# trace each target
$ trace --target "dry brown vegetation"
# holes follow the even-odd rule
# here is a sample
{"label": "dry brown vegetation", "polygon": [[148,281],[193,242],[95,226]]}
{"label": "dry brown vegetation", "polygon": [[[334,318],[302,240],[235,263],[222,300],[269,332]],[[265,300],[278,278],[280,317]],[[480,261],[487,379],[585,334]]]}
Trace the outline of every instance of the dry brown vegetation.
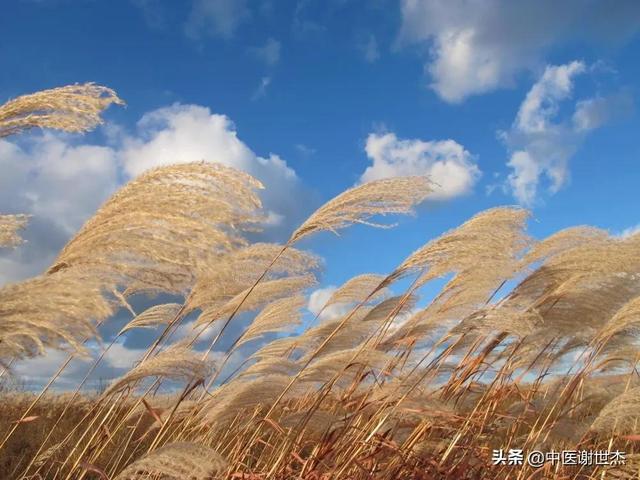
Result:
{"label": "dry brown vegetation", "polygon": [[[131,311],[131,320],[118,337],[140,328],[161,328],[138,364],[96,397],[81,393],[82,381],[76,391],[57,396],[49,391],[66,366],[37,394],[2,394],[0,425],[0,466],[3,478],[44,479],[268,479],[416,478],[421,479],[638,478],[639,383],[636,365],[640,356],[640,234],[618,239],[591,227],[570,228],[537,242],[526,234],[527,211],[506,206],[482,212],[457,228],[429,241],[386,275],[362,274],[345,283],[323,307],[340,305],[345,313],[322,321],[319,314],[310,327],[265,343],[231,374],[223,368],[238,347],[273,332],[289,332],[299,324],[307,290],[315,284],[319,258],[297,247],[298,241],[322,231],[336,232],[353,224],[376,226],[381,215],[409,213],[430,195],[430,182],[423,177],[389,179],[354,187],[321,207],[281,245],[248,242],[246,233],[258,230],[264,217],[257,191],[262,185],[246,174],[208,162],[151,169],[121,189],[85,224],[43,276],[0,288],[0,358],[3,378],[10,378],[12,363],[55,348],[69,351],[69,360],[84,353],[86,342],[97,335],[97,327],[121,308]],[[94,86],[73,86],[17,99],[0,108],[0,137],[35,126],[81,131],[95,126],[104,107],[119,101],[112,91]],[[540,468],[491,465],[492,448],[534,450],[620,450],[626,452],[626,465],[565,466],[549,463]],[[222,334],[242,314],[254,320],[235,338],[222,360],[211,361]],[[26,217],[0,217],[0,241],[15,248]],[[131,299],[162,294],[180,296],[181,303],[159,304],[136,315]],[[418,309],[418,297],[435,279],[447,279],[441,291]],[[175,342],[175,332],[189,315],[197,316],[191,336]],[[204,350],[194,348],[205,329],[220,325]],[[183,385],[173,396],[158,395],[168,380]]]}

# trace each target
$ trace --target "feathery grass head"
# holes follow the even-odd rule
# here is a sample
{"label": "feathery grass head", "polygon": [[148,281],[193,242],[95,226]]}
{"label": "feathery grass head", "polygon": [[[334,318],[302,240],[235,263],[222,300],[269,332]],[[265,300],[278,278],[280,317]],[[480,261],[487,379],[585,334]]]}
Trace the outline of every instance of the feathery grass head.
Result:
{"label": "feathery grass head", "polygon": [[[248,380],[244,377],[239,377],[219,390],[219,394],[210,398],[202,411],[204,423],[214,424],[220,427],[225,425],[241,412],[257,408],[268,408],[290,382],[290,376],[278,374],[265,374],[256,378],[252,378]],[[288,393],[293,397],[300,394],[303,388],[299,384]],[[251,419],[250,414],[246,418]]]}
{"label": "feathery grass head", "polygon": [[151,328],[168,323],[175,318],[181,308],[181,304],[171,303],[166,304],[161,304],[153,306],[138,315],[125,325],[120,331],[118,335],[121,335],[130,330],[137,328]]}
{"label": "feathery grass head", "polygon": [[306,305],[306,300],[304,296],[300,295],[276,300],[267,305],[255,318],[236,343],[235,348],[236,348],[269,332],[280,332],[285,331],[293,326],[300,324],[300,320],[302,315],[301,310]]}
{"label": "feathery grass head", "polygon": [[174,442],[157,449],[135,461],[122,471],[114,480],[182,480],[186,479],[195,480],[208,480],[218,477],[227,467],[227,461],[213,449],[199,443],[183,442]]}
{"label": "feathery grass head", "polygon": [[0,290],[0,359],[31,357],[43,353],[48,348],[64,348],[79,353],[85,352],[82,343],[96,334],[94,321],[103,320],[112,314],[113,304],[104,297],[101,282],[90,275],[75,271],[36,277],[29,280],[4,286]]}
{"label": "feathery grass head", "polygon": [[575,247],[587,244],[593,244],[599,242],[604,242],[608,240],[609,234],[605,231],[594,227],[586,226],[577,226],[564,229],[549,236],[533,245],[529,252],[523,257],[523,264],[529,264],[549,258]]}
{"label": "feathery grass head", "polygon": [[[196,323],[198,325],[209,324],[230,315],[235,311],[240,308],[238,311],[251,311],[260,308],[269,303],[275,300],[295,294],[316,284],[316,279],[313,274],[299,276],[287,277],[266,281],[259,283],[251,291],[250,287],[235,295],[227,301],[204,308]],[[247,296],[250,290],[252,295]]]}
{"label": "feathery grass head", "polygon": [[331,200],[314,212],[290,237],[289,244],[293,244],[303,238],[319,231],[330,231],[337,234],[337,231],[355,223],[363,224],[378,227],[386,227],[384,225],[371,222],[370,219],[378,215],[397,214],[411,214],[414,206],[425,200],[432,191],[432,184],[428,178],[423,176],[412,176],[410,177],[398,177],[373,181],[353,188],[346,191]]}
{"label": "feathery grass head", "polygon": [[16,246],[23,242],[22,238],[18,235],[18,231],[24,229],[28,221],[28,215],[0,215],[0,248],[5,247],[11,247]]}
{"label": "feathery grass head", "polygon": [[269,358],[278,357],[288,358],[293,353],[297,351],[300,347],[300,339],[296,337],[284,337],[273,340],[262,347],[252,355],[252,358],[269,359]]}
{"label": "feathery grass head", "polygon": [[277,356],[273,356],[264,358],[243,370],[239,375],[239,377],[244,377],[252,375],[258,375],[275,374],[291,376],[295,374],[300,369],[298,363],[285,357]]}
{"label": "feathery grass head", "polygon": [[617,340],[625,339],[627,343],[631,343],[637,338],[640,333],[640,296],[637,296],[623,305],[606,323],[593,341],[610,343],[614,349]]}
{"label": "feathery grass head", "polygon": [[363,274],[354,277],[346,282],[332,294],[323,307],[325,309],[332,305],[343,303],[348,303],[361,302],[367,300],[371,302],[389,295],[388,289],[384,288],[379,288],[381,284],[384,280],[385,276],[377,274]]}
{"label": "feathery grass head", "polygon": [[203,379],[211,373],[211,365],[187,347],[185,343],[181,342],[170,346],[156,355],[145,360],[114,381],[103,393],[103,398],[122,390],[131,384],[148,377],[162,377],[177,381],[188,381]]}
{"label": "feathery grass head", "polygon": [[449,272],[461,272],[474,265],[486,269],[482,261],[503,262],[513,265],[514,260],[530,243],[524,232],[525,222],[529,215],[528,210],[512,207],[498,207],[481,212],[460,226],[428,243],[413,253],[401,264],[390,277],[397,278],[411,272],[428,269],[422,282]]}
{"label": "feathery grass head", "polygon": [[102,122],[100,115],[111,104],[125,104],[112,89],[90,83],[66,86],[42,91],[18,97],[7,102],[0,107],[0,138],[19,133],[32,128],[46,128],[60,130],[68,132],[85,132],[94,128]]}
{"label": "feathery grass head", "polygon": [[267,281],[281,279],[286,276],[298,276],[308,274],[317,269],[319,265],[319,258],[309,253],[293,248],[287,248],[281,255],[282,245],[267,243],[256,243],[222,255],[200,266],[196,274],[196,281],[189,295],[188,304],[190,308],[204,308],[223,304],[252,286],[255,281],[267,268],[275,257],[279,254],[278,261],[272,266],[262,280]]}
{"label": "feathery grass head", "polygon": [[640,423],[640,387],[634,387],[622,393],[611,400],[600,412],[591,425],[591,430],[600,433],[610,434],[614,432],[621,433],[627,433],[636,432]]}
{"label": "feathery grass head", "polygon": [[252,230],[263,218],[259,212],[261,205],[255,191],[262,185],[250,176],[234,169],[217,164],[199,162],[160,167],[146,172],[125,186],[103,205],[64,248],[49,272],[80,266],[94,269],[96,273],[114,283],[124,283],[132,290],[152,290],[183,294],[193,282],[198,265],[213,260],[217,256],[247,244],[242,236],[243,230]]}

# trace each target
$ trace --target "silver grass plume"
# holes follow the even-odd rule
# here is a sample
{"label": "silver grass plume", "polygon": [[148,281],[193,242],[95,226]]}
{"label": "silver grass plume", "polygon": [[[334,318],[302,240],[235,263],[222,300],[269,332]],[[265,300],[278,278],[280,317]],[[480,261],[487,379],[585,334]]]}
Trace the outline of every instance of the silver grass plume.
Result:
{"label": "silver grass plume", "polygon": [[32,357],[43,353],[48,348],[58,348],[69,349],[76,353],[84,353],[83,342],[96,335],[95,322],[108,318],[113,312],[113,305],[103,294],[101,282],[91,275],[78,271],[57,273],[3,286],[0,290],[0,359]]}
{"label": "silver grass plume", "polygon": [[0,107],[0,138],[15,134],[33,128],[46,128],[60,130],[68,132],[85,132],[94,128],[102,122],[100,115],[111,104],[125,104],[112,89],[90,83],[66,86],[42,91],[18,97],[7,102]]}
{"label": "silver grass plume", "polygon": [[437,326],[462,320],[484,306],[502,285],[522,268],[521,259],[531,241],[525,232],[525,224],[530,212],[519,207],[498,207],[481,212],[460,226],[429,242],[408,257],[387,279],[387,283],[413,273],[419,274],[415,287],[419,287],[434,279],[453,273],[452,277],[422,315],[416,315],[402,326],[387,340],[390,345],[405,338],[417,339]]}
{"label": "silver grass plume", "polygon": [[188,442],[174,442],[166,445],[145,455],[125,468],[114,480],[146,480],[150,479],[175,480],[209,480],[215,478],[227,469],[227,461],[213,449],[205,445]]}
{"label": "silver grass plume", "polygon": [[[317,326],[309,329],[304,332],[298,337],[299,345],[303,347],[306,353],[300,360],[303,363],[313,358],[330,354],[334,352],[352,348],[360,344],[368,338],[372,332],[377,326],[375,322],[368,322],[362,321],[370,310],[361,308],[347,322],[343,324],[344,318],[324,322]],[[321,351],[313,351],[321,346],[323,344]]]}
{"label": "silver grass plume", "polygon": [[356,223],[379,227],[386,226],[369,220],[377,215],[398,214],[411,214],[414,206],[425,200],[432,191],[432,184],[428,178],[423,176],[413,176],[411,177],[398,177],[373,181],[350,189],[337,196],[318,209],[291,235],[288,244],[292,244],[311,234],[321,231],[329,231],[337,234],[339,230]]}
{"label": "silver grass plume", "polygon": [[103,398],[122,390],[131,384],[148,377],[161,377],[176,381],[183,381],[188,382],[205,378],[210,374],[212,369],[209,363],[187,347],[184,341],[170,346],[156,355],[147,359],[130,370],[126,374],[112,382],[102,395]]}
{"label": "silver grass plume", "polygon": [[309,274],[307,275],[297,276],[265,281],[256,285],[251,291],[251,296],[247,295],[249,288],[237,294],[232,298],[224,303],[205,308],[196,321],[196,326],[211,324],[213,322],[229,316],[235,311],[249,311],[257,309],[273,301],[296,293],[313,286],[317,283],[314,275]]}
{"label": "silver grass plume", "polygon": [[269,332],[280,332],[285,331],[294,326],[300,324],[302,314],[301,309],[306,305],[306,300],[304,296],[300,295],[276,300],[267,305],[255,318],[243,333],[234,346],[234,349]]}
{"label": "silver grass plume", "polygon": [[[221,427],[234,418],[241,412],[258,408],[269,408],[274,400],[278,398],[292,378],[288,375],[274,374],[265,374],[258,377],[247,380],[243,377],[238,378],[218,390],[218,394],[211,397],[203,409],[203,421],[207,424],[215,425]],[[304,391],[302,386],[297,385],[287,393],[292,396],[300,395]]]}
{"label": "silver grass plume", "polygon": [[[640,269],[640,236],[619,239],[597,235],[580,235],[577,246],[560,251],[545,259],[539,267],[522,281],[501,303],[500,308],[506,308],[511,311],[536,312],[540,319],[536,335],[541,343],[546,343],[549,338],[563,336],[578,340],[571,343],[576,348],[586,345],[594,339],[612,317],[628,302],[640,294],[640,277],[637,273]],[[513,329],[518,328],[518,319],[515,315]]]}
{"label": "silver grass plume", "polygon": [[577,226],[564,229],[549,236],[533,245],[532,247],[523,258],[523,264],[527,265],[544,260],[576,247],[584,245],[606,242],[609,238],[609,234],[604,230],[588,226]]}
{"label": "silver grass plume", "polygon": [[361,351],[359,348],[350,349],[337,351],[325,354],[312,362],[301,372],[300,381],[305,382],[327,382],[344,371],[343,375],[348,376],[350,375],[349,369],[355,366],[377,369],[382,369],[385,365],[389,363],[392,357],[384,352],[373,349],[365,349]]}
{"label": "silver grass plume", "polygon": [[600,433],[610,434],[615,432],[620,434],[635,432],[640,424],[640,387],[636,387],[627,390],[614,398],[600,411],[590,428],[593,431]]}
{"label": "silver grass plume", "polygon": [[137,328],[152,328],[163,324],[167,324],[172,321],[181,309],[182,305],[175,303],[170,303],[166,304],[160,304],[151,307],[139,314],[125,325],[117,335],[121,335],[130,330]]}
{"label": "silver grass plume", "polygon": [[146,290],[175,293],[184,293],[194,281],[195,271],[198,265],[245,244],[242,231],[254,229],[263,217],[259,212],[261,205],[255,190],[263,187],[258,181],[246,174],[219,164],[198,162],[160,167],[146,172],[122,188],[103,205],[64,248],[49,272],[75,267],[90,268],[113,284],[125,283],[131,290]]}
{"label": "silver grass plume", "polygon": [[621,351],[625,346],[630,347],[640,354],[640,350],[635,342],[640,332],[640,296],[637,296],[623,305],[606,323],[601,329],[593,340],[595,344],[603,344],[606,350],[611,351],[612,355],[619,355]]}
{"label": "silver grass plume", "polygon": [[255,358],[266,359],[276,357],[283,357],[287,358],[292,354],[302,348],[307,349],[306,345],[302,344],[299,337],[290,336],[290,337],[278,338],[268,343],[263,346],[250,357]]}
{"label": "silver grass plume", "polygon": [[262,359],[247,368],[240,373],[238,377],[243,377],[253,375],[277,374],[284,375],[294,375],[299,370],[299,366],[295,361],[279,356],[271,356]]}
{"label": "silver grass plume", "polygon": [[[220,256],[212,261],[200,266],[196,274],[196,281],[187,301],[190,310],[198,308],[202,309],[220,306],[252,286],[255,281],[265,270],[271,262],[282,249],[282,245],[267,243],[257,243],[239,249]],[[263,280],[273,280],[288,276],[297,276],[311,273],[319,267],[319,260],[316,256],[294,248],[288,248],[278,259]]]}
{"label": "silver grass plume", "polygon": [[[68,132],[85,132],[94,128],[102,122],[100,115],[110,104],[124,104],[114,91],[105,87],[88,83],[81,85],[73,85],[41,91],[36,93],[21,96],[11,100],[0,106],[0,139],[12,135],[17,134],[35,127],[56,129]],[[22,243],[22,239],[16,233],[25,227],[28,219],[27,215],[0,215],[0,248],[15,246]]]}
{"label": "silver grass plume", "polygon": [[389,294],[389,290],[385,288],[379,288],[386,276],[378,274],[363,274],[354,277],[347,281],[342,286],[335,290],[323,307],[325,309],[332,305],[338,304],[362,302],[364,301],[371,302],[387,297]]}
{"label": "silver grass plume", "polygon": [[529,245],[529,239],[524,233],[525,222],[529,215],[529,211],[516,207],[498,207],[481,212],[460,226],[428,243],[409,256],[390,277],[397,278],[415,272],[424,272],[422,283],[450,272],[463,272],[473,266],[486,269],[482,261],[488,261],[508,273],[513,270],[514,258]]}

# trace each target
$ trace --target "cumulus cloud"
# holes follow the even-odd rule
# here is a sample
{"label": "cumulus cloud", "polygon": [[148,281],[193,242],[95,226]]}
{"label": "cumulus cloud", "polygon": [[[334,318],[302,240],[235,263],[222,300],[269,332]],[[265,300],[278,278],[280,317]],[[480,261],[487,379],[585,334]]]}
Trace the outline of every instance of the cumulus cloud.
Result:
{"label": "cumulus cloud", "polygon": [[531,206],[535,201],[539,192],[539,185],[542,179],[547,179],[550,194],[554,194],[568,182],[570,176],[569,163],[590,131],[629,111],[632,106],[631,97],[625,93],[583,99],[575,103],[572,115],[568,118],[560,118],[561,106],[562,102],[571,99],[576,78],[587,73],[589,69],[583,62],[574,61],[564,65],[547,66],[542,75],[529,91],[520,106],[514,122],[509,131],[499,133],[510,152],[509,167],[512,171],[508,178],[508,187],[521,204]]}
{"label": "cumulus cloud", "polygon": [[26,243],[13,250],[4,249],[0,253],[0,284],[39,274],[52,260],[66,241],[115,189],[118,183],[118,171],[115,151],[110,147],[76,144],[68,137],[45,134],[28,137],[17,143],[0,140],[0,169],[3,173],[0,179],[0,213],[27,213],[33,215],[24,236]]}
{"label": "cumulus cloud", "polygon": [[473,156],[461,145],[453,140],[425,141],[418,139],[400,139],[393,133],[373,133],[368,136],[365,147],[366,153],[373,163],[363,172],[360,181],[365,182],[388,177],[414,175],[428,175],[436,185],[436,189],[431,198],[442,200],[448,199],[469,193],[481,174]]}
{"label": "cumulus cloud", "polygon": [[613,10],[607,1],[591,1],[587,9],[581,0],[567,0],[560,2],[549,0],[530,0],[515,2],[508,0],[471,1],[461,0],[403,0],[401,5],[402,25],[398,41],[400,45],[415,44],[428,44],[430,54],[425,69],[431,77],[431,86],[440,97],[449,102],[459,102],[472,95],[484,93],[512,84],[517,74],[525,70],[534,69],[541,64],[545,54],[552,46],[576,40],[591,43],[607,43],[624,42],[640,28],[640,4],[634,0],[620,0]]}
{"label": "cumulus cloud", "polygon": [[218,36],[224,38],[231,38],[239,26],[247,20],[250,16],[250,11],[247,4],[247,0],[194,0],[192,7],[185,29],[186,34],[193,38],[199,38],[203,36]]}
{"label": "cumulus cloud", "polygon": [[309,297],[307,308],[315,317],[320,313],[319,320],[324,321],[336,319],[348,313],[349,309],[348,305],[341,303],[337,303],[330,306],[323,310],[323,308],[332,295],[338,288],[330,284],[329,286],[317,289],[312,292]]}

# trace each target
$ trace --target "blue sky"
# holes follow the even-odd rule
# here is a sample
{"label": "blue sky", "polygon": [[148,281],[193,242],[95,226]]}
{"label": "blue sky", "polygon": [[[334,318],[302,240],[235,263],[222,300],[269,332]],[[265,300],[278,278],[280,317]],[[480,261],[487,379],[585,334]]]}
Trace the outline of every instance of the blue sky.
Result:
{"label": "blue sky", "polygon": [[434,200],[423,206],[415,219],[400,219],[400,227],[386,232],[354,227],[337,240],[326,234],[306,245],[326,259],[323,286],[338,285],[358,272],[388,272],[415,248],[487,207],[520,203],[534,212],[529,231],[538,238],[570,225],[592,224],[619,234],[640,224],[639,116],[636,109],[640,90],[640,3],[634,0],[531,0],[441,1],[421,0],[184,0],[19,0],[5,4],[0,22],[0,101],[25,93],[71,83],[91,81],[114,88],[128,105],[107,111],[105,126],[84,137],[39,132],[0,143],[0,212],[34,214],[23,248],[0,254],[0,284],[40,273],[72,233],[119,185],[152,165],[205,158],[248,170],[266,183],[265,204],[274,221],[266,236],[280,240],[318,205],[360,181],[398,174],[429,174],[441,185]]}

